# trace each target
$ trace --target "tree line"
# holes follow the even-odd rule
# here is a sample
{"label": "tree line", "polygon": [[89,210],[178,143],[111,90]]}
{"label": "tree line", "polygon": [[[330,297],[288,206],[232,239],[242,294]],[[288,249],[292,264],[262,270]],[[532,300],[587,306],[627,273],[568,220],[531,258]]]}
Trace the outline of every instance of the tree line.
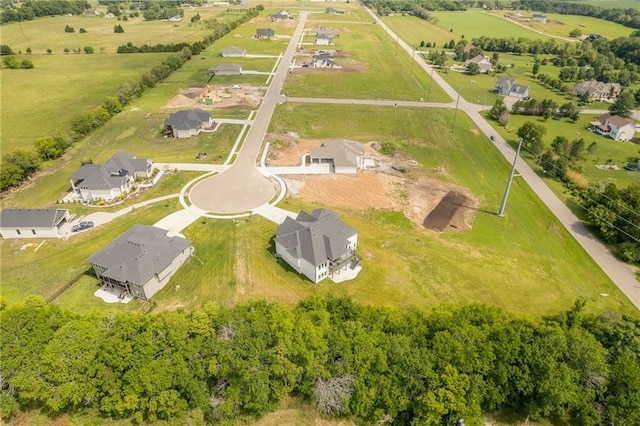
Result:
{"label": "tree line", "polygon": [[523,9],[541,12],[571,15],[588,16],[602,19],[613,22],[632,28],[640,29],[640,10],[636,8],[625,8],[627,9],[601,7],[570,1],[559,1],[519,0],[511,3],[514,9]]}
{"label": "tree line", "polygon": [[348,298],[310,297],[292,308],[257,300],[228,309],[209,302],[202,311],[185,312],[181,310],[151,315],[126,313],[109,316],[96,312],[82,316],[67,312],[35,295],[18,304],[2,305],[0,326],[2,331],[0,409],[6,418],[23,409],[40,408],[52,414],[91,408],[112,419],[131,418],[137,422],[198,417],[213,424],[241,417],[259,417],[275,409],[281,400],[292,395],[314,404],[318,412],[330,416],[355,418],[362,423],[452,425],[462,418],[469,426],[482,425],[482,413],[509,409],[532,419],[563,417],[575,425],[634,424],[640,423],[640,320],[609,313],[599,316],[585,314],[585,299],[579,299],[569,311],[536,321],[510,315],[497,308],[475,305],[456,308],[441,305],[428,314],[414,307],[404,311],[358,305]]}
{"label": "tree line", "polygon": [[[193,53],[188,47],[184,47],[178,52],[171,55],[160,64],[153,67],[142,75],[139,81],[123,83],[114,96],[107,97],[101,105],[85,110],[71,120],[71,132],[65,136],[59,133],[52,136],[41,137],[34,142],[35,151],[31,149],[19,148],[3,155],[0,164],[0,190],[6,190],[19,185],[39,170],[43,162],[60,157],[72,143],[85,137],[103,125],[112,117],[119,112],[135,98],[141,96],[146,89],[151,88],[182,66],[186,60],[190,59]],[[258,15],[259,8],[246,10],[243,16],[231,23],[220,23],[218,29],[213,31],[197,44],[199,49],[204,49],[216,40],[241,24]]]}
{"label": "tree line", "polygon": [[20,4],[14,6],[14,2],[8,2],[0,12],[0,24],[32,20],[37,17],[63,15],[70,13],[76,15],[82,14],[84,10],[91,7],[89,3],[85,0],[29,0],[20,2]]}

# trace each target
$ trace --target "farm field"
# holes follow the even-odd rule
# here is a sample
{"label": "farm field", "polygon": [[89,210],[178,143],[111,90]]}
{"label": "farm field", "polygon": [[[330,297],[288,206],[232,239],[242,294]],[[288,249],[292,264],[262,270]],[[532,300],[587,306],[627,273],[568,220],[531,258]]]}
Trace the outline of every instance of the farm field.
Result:
{"label": "farm field", "polygon": [[[444,102],[450,101],[449,97],[435,84],[430,88],[432,82],[427,73],[419,67],[411,64],[411,58],[404,52],[396,51],[395,42],[388,37],[378,26],[369,24],[338,24],[332,27],[338,36],[334,39],[335,45],[329,48],[337,50],[342,55],[335,60],[343,69],[295,69],[293,74],[288,76],[285,82],[283,92],[290,96],[334,98],[380,99]],[[317,25],[310,23],[307,27],[310,31],[303,41],[311,44],[304,49],[313,50],[317,48],[313,43],[312,35]]]}
{"label": "farm field", "polygon": [[[566,38],[570,38],[569,33],[575,29],[579,29],[584,36],[592,33],[599,34],[609,39],[616,39],[614,38],[629,36],[633,29],[616,23],[597,18],[585,16],[554,14],[545,14],[547,17],[547,23],[533,22],[522,22],[523,25],[546,34]],[[492,14],[499,16],[505,15],[506,11],[493,11]],[[531,12],[526,12],[521,14],[526,17],[530,16]]]}
{"label": "farm field", "polygon": [[[620,187],[625,187],[631,184],[640,184],[640,173],[627,171],[623,168],[628,162],[629,157],[640,158],[640,146],[631,142],[620,142],[587,130],[588,122],[595,120],[598,115],[582,114],[576,123],[572,123],[566,119],[556,121],[551,119],[545,121],[540,117],[536,117],[517,115],[511,115],[506,129],[499,126],[495,122],[488,120],[493,126],[504,138],[515,146],[517,142],[516,130],[528,121],[546,126],[547,132],[543,139],[546,147],[550,147],[551,141],[557,136],[565,136],[570,142],[581,137],[586,141],[582,160],[576,164],[582,169],[580,173],[587,182],[613,182]],[[598,169],[595,165],[604,165],[608,163],[618,166],[619,170]],[[585,149],[593,142],[597,142],[597,149],[593,154],[589,154]],[[524,152],[523,157],[532,160],[530,155]],[[533,168],[539,167],[532,164]]]}

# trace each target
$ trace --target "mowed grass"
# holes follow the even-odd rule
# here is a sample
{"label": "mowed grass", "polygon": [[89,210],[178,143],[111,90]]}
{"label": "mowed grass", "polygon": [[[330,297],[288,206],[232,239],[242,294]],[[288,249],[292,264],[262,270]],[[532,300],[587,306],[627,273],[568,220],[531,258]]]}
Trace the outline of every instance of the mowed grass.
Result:
{"label": "mowed grass", "polygon": [[54,301],[65,307],[83,312],[95,309],[107,311],[135,310],[140,308],[141,302],[135,301],[126,305],[110,305],[93,296],[93,292],[99,288],[98,282],[91,274],[87,258],[137,223],[150,225],[181,207],[178,201],[173,199],[142,208],[104,225],[74,236],[65,241],[58,239],[49,239],[35,252],[33,246],[20,251],[21,245],[27,243],[39,244],[43,240],[0,240],[2,267],[2,296],[11,302],[21,300],[31,294],[39,294],[50,300],[69,283],[74,283]]}
{"label": "mowed grass", "polygon": [[[550,148],[551,143],[556,136],[564,136],[570,141],[581,138],[585,139],[585,149],[582,155],[582,159],[576,163],[580,170],[579,174],[589,182],[613,182],[620,187],[625,187],[631,184],[640,184],[640,173],[628,171],[624,169],[629,157],[640,158],[640,145],[630,142],[620,142],[588,130],[588,123],[596,119],[598,115],[588,114],[583,114],[575,124],[566,119],[558,120],[550,119],[546,121],[540,117],[512,115],[506,128],[502,128],[492,121],[488,120],[501,135],[512,144],[517,144],[517,129],[528,121],[545,127],[547,132],[543,139],[546,147]],[[620,170],[600,169],[595,166],[610,163],[619,166]],[[596,142],[597,148],[593,154],[588,153],[587,148],[592,142]],[[523,157],[533,160],[532,155],[524,150]],[[535,169],[539,167],[532,164]]]}
{"label": "mowed grass", "polygon": [[[141,75],[155,65],[163,61],[168,54],[155,54],[133,55],[99,54],[89,55],[81,54],[32,56],[28,58],[34,62],[35,68],[27,70],[0,69],[1,86],[0,91],[3,101],[0,116],[2,123],[2,150],[6,152],[19,147],[32,148],[36,138],[43,136],[52,135],[59,129],[64,132],[70,131],[70,121],[82,111],[100,105],[106,97],[115,95],[119,86],[126,81],[138,81]],[[25,56],[19,56],[20,61]]]}
{"label": "mowed grass", "polygon": [[[338,36],[334,40],[335,45],[328,48],[337,50],[347,57],[338,57],[334,60],[343,69],[300,69],[287,76],[283,90],[288,96],[335,98],[378,99],[447,102],[451,100],[438,85],[433,85],[428,74],[416,64],[412,65],[412,57],[400,49],[396,51],[395,43],[377,25],[361,24],[342,24],[332,26]],[[305,38],[305,42],[313,43],[316,28],[320,26],[311,22],[306,27],[309,33]],[[304,49],[313,50],[327,46],[306,45]],[[306,57],[299,60],[310,60]]]}
{"label": "mowed grass", "polygon": [[[593,298],[592,308],[599,311],[613,310],[632,313],[633,309],[629,303],[522,181],[516,181],[512,189],[506,219],[499,219],[494,213],[498,209],[509,166],[484,137],[472,133],[473,125],[466,117],[458,115],[455,133],[450,132],[454,112],[425,109],[407,109],[352,106],[343,108],[333,106],[285,104],[276,110],[270,132],[297,131],[302,137],[389,141],[430,170],[440,168],[447,171],[445,179],[467,187],[479,198],[481,204],[471,230],[464,232],[438,233],[417,227],[400,212],[378,210],[362,212],[337,209],[344,221],[359,230],[359,252],[363,259],[363,270],[356,279],[339,285],[326,281],[314,286],[273,255],[272,239],[277,225],[258,216],[231,221],[202,219],[185,230],[185,236],[193,239],[199,262],[191,262],[178,272],[169,286],[159,292],[155,299],[158,309],[181,307],[197,308],[210,299],[227,306],[256,297],[291,304],[310,294],[347,295],[362,303],[386,306],[431,306],[444,302],[459,305],[476,302],[500,306],[511,312],[535,316],[557,312],[570,307],[578,296]],[[306,204],[295,198],[286,198],[279,206],[292,211],[319,207],[336,208],[330,205]],[[430,123],[429,132],[424,132],[424,123]],[[606,298],[599,297],[600,292],[611,294]]]}
{"label": "mowed grass", "polygon": [[533,32],[510,21],[483,11],[474,9],[461,12],[433,12],[432,14],[437,20],[436,25],[450,32],[452,38],[456,41],[463,37],[470,40],[484,35],[494,37],[523,37],[531,39],[547,39],[547,36]]}
{"label": "mowed grass", "polygon": [[[46,54],[47,49],[52,49],[52,54],[62,55],[65,48],[74,49],[92,46],[96,53],[116,53],[117,47],[131,41],[134,45],[165,43],[194,42],[200,40],[211,32],[204,23],[191,23],[190,19],[198,13],[203,20],[214,19],[225,21],[236,19],[241,16],[241,12],[227,12],[222,8],[211,8],[203,7],[192,10],[184,9],[185,15],[181,21],[174,23],[166,21],[145,21],[141,15],[136,18],[130,18],[126,21],[119,21],[102,17],[74,16],[60,16],[41,18],[23,22],[6,24],[0,28],[3,44],[7,44],[16,52],[20,50],[24,53],[29,46],[35,54]],[[114,33],[114,25],[121,25],[125,33]],[[75,33],[67,33],[63,30],[67,24],[75,29]],[[79,33],[80,28],[84,28],[87,33]]]}
{"label": "mowed grass", "polygon": [[[572,30],[579,29],[584,36],[593,33],[599,34],[610,39],[621,37],[629,36],[633,29],[616,23],[597,18],[585,16],[554,14],[545,14],[547,21],[546,23],[534,22],[522,22],[523,25],[546,34],[567,38]],[[493,11],[492,13],[499,16],[505,15],[505,11]],[[535,12],[525,13],[522,14],[526,17]],[[640,6],[639,2],[636,6]]]}

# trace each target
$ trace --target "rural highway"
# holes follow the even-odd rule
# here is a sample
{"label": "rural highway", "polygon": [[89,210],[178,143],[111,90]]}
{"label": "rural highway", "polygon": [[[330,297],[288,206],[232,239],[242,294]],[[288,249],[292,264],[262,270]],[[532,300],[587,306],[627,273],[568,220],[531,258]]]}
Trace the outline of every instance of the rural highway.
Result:
{"label": "rural highway", "polygon": [[[525,162],[521,161],[518,167],[519,174],[571,234],[599,266],[639,310],[640,308],[640,285],[635,277],[635,272],[632,267],[616,259],[598,239],[586,229],[582,223],[569,209],[549,188],[545,183]],[[457,99],[460,110],[465,111],[483,133],[488,137],[495,136],[494,145],[508,161],[512,162],[516,154],[514,149],[494,131],[490,124],[480,115],[478,106],[470,103],[461,96],[437,73],[431,73],[431,67],[419,56],[414,59],[427,73],[431,74],[438,85],[453,99]],[[364,8],[390,37],[398,42],[408,55],[413,56],[412,47],[408,45],[389,29],[383,21],[369,9]]]}
{"label": "rural highway", "polygon": [[265,177],[256,167],[256,161],[275,108],[279,104],[285,102],[285,97],[281,95],[282,87],[303,31],[307,16],[307,12],[302,12],[298,24],[285,52],[281,58],[274,76],[265,94],[264,98],[241,148],[236,157],[231,167],[225,171],[203,180],[194,186],[189,195],[191,202],[198,208],[207,212],[223,214],[231,214],[250,211],[270,201],[276,193],[279,186],[276,182]]}

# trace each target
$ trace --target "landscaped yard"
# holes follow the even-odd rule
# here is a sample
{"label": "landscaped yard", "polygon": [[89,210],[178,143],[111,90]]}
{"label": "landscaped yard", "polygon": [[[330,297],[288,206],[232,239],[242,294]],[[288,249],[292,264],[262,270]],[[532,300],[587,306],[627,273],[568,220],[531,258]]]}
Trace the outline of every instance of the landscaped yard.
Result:
{"label": "landscaped yard", "polygon": [[[283,91],[289,96],[336,98],[378,99],[444,102],[450,101],[449,97],[436,85],[430,88],[432,83],[428,74],[418,66],[411,64],[411,58],[406,52],[397,49],[395,41],[390,39],[377,25],[340,23],[332,26],[337,36],[334,40],[335,45],[327,48],[338,50],[339,54],[335,61],[343,69],[296,69],[293,74],[288,76]],[[318,25],[311,22],[306,27],[313,35]],[[328,47],[312,45],[303,48],[311,50]],[[305,42],[313,43],[313,36],[305,36]]]}

